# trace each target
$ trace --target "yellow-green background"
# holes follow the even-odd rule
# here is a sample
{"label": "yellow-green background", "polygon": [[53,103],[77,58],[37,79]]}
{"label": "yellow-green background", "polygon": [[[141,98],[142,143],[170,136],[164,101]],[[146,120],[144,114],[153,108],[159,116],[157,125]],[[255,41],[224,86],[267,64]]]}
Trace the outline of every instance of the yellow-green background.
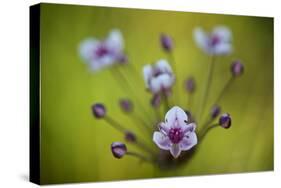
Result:
{"label": "yellow-green background", "polygon": [[[192,175],[273,170],[273,18],[267,18],[221,15],[177,12],[79,6],[47,4],[41,4],[41,83],[42,108],[41,115],[41,184],[52,183],[95,181]],[[98,121],[93,118],[90,107],[94,102],[102,102],[106,104],[109,114],[127,127],[137,131],[140,135],[144,135],[138,130],[133,122],[120,111],[117,102],[120,97],[131,96],[128,92],[121,89],[108,70],[103,71],[96,74],[91,73],[85,63],[83,63],[78,54],[78,46],[81,41],[88,37],[104,38],[112,28],[117,28],[122,31],[125,41],[126,51],[130,60],[139,72],[139,75],[132,74],[127,67],[122,67],[122,71],[127,77],[137,93],[142,103],[153,118],[154,113],[147,103],[151,95],[145,91],[143,82],[141,78],[141,67],[145,64],[167,56],[159,46],[159,33],[164,32],[173,36],[175,43],[174,55],[176,59],[177,73],[177,78],[180,83],[189,75],[194,75],[198,84],[197,90],[192,102],[195,111],[202,96],[203,86],[210,57],[205,54],[195,45],[192,35],[193,27],[200,26],[208,30],[217,25],[226,25],[232,30],[234,51],[231,55],[217,59],[214,75],[214,79],[209,99],[214,99],[230,75],[229,70],[230,62],[237,58],[242,60],[245,66],[245,74],[236,80],[230,88],[222,102],[223,110],[229,112],[233,119],[233,126],[228,130],[218,129],[207,135],[198,152],[190,162],[181,168],[172,170],[160,170],[153,166],[145,163],[141,164],[134,158],[128,157],[118,160],[113,157],[110,151],[110,144],[114,141],[123,141],[123,136],[109,126],[103,121]],[[187,97],[182,89],[177,106],[186,107]],[[147,143],[155,147],[150,137],[144,137]],[[129,149],[134,150],[134,146],[128,145]]]}

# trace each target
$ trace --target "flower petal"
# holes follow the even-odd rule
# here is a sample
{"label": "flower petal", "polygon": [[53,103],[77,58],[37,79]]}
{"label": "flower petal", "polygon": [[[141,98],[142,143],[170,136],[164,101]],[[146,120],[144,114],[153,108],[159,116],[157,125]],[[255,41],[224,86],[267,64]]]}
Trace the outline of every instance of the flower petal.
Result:
{"label": "flower petal", "polygon": [[160,72],[165,73],[172,73],[172,71],[171,67],[168,62],[168,61],[164,59],[161,59],[157,61],[155,65],[155,68],[159,70]]}
{"label": "flower petal", "polygon": [[117,29],[113,29],[109,34],[105,42],[107,47],[113,52],[117,54],[120,53],[123,49],[123,42],[124,44],[122,33]]}
{"label": "flower petal", "polygon": [[212,33],[212,35],[215,35],[220,38],[221,41],[225,42],[229,42],[232,38],[232,34],[230,30],[228,30],[230,29],[224,26],[218,26],[216,27],[215,27]]}
{"label": "flower petal", "polygon": [[174,82],[174,77],[168,74],[162,74],[160,75],[156,78],[154,79],[157,79],[159,84],[160,84],[160,87],[166,89],[167,89],[171,88]]}
{"label": "flower petal", "polygon": [[157,78],[153,77],[150,81],[149,85],[150,91],[151,89],[152,93],[156,94],[160,92],[161,90],[162,85],[161,84],[161,80],[156,77]]}
{"label": "flower petal", "polygon": [[93,57],[94,56],[94,52],[97,47],[99,43],[99,41],[98,41],[94,38],[90,38],[86,39],[80,43],[79,48],[79,53],[81,57],[86,63],[89,63]]}
{"label": "flower petal", "polygon": [[199,48],[200,48],[206,52],[209,53],[210,51],[208,43],[209,43],[209,37],[202,29],[198,27],[199,28],[195,28],[193,33],[194,39]]}
{"label": "flower petal", "polygon": [[168,125],[167,127],[167,124],[162,122],[159,124],[159,129],[162,134],[167,135],[168,135],[170,129]]}
{"label": "flower petal", "polygon": [[172,154],[174,158],[177,158],[180,154],[181,153],[181,149],[179,145],[180,144],[173,144],[170,149],[170,153]]}
{"label": "flower petal", "polygon": [[222,42],[214,46],[213,51],[214,54],[219,55],[224,55],[228,54],[232,52],[232,45],[230,43],[226,42]]}
{"label": "flower petal", "polygon": [[180,148],[181,150],[185,151],[190,149],[197,144],[197,137],[195,133],[196,132],[191,132],[191,133],[184,137],[180,143],[179,142]]}
{"label": "flower petal", "polygon": [[184,135],[190,133],[190,132],[194,132],[196,128],[196,124],[195,123],[192,123],[188,124],[184,126],[181,127],[183,131]]}
{"label": "flower petal", "polygon": [[184,111],[185,110],[183,110],[179,107],[177,106],[175,106],[169,110],[166,114],[165,118],[165,122],[167,123],[169,127],[176,126],[182,126],[186,125],[187,120],[188,122],[188,117]]}
{"label": "flower petal", "polygon": [[153,69],[151,65],[145,65],[143,68],[143,75],[146,87],[149,87],[149,81],[152,77],[153,73]]}
{"label": "flower petal", "polygon": [[156,145],[161,149],[165,150],[169,150],[171,146],[171,143],[168,137],[161,133],[162,132],[155,131],[153,135],[153,140]]}

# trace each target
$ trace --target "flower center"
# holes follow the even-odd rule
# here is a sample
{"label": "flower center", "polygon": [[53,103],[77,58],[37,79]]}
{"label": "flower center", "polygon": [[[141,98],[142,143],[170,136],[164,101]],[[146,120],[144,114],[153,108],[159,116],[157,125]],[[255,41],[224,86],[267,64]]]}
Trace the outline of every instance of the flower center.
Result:
{"label": "flower center", "polygon": [[168,134],[168,136],[170,140],[173,144],[176,144],[180,142],[184,136],[183,132],[182,132],[181,128],[171,128]]}
{"label": "flower center", "polygon": [[215,35],[211,37],[211,46],[213,46],[217,45],[220,41],[220,40],[219,36]]}
{"label": "flower center", "polygon": [[100,45],[95,52],[95,53],[98,57],[102,57],[109,53],[109,51],[104,45]]}

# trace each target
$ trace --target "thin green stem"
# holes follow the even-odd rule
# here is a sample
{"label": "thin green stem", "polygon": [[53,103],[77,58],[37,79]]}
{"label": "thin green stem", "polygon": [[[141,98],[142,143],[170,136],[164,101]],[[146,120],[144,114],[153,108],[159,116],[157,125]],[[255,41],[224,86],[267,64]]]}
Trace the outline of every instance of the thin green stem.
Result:
{"label": "thin green stem", "polygon": [[223,97],[226,92],[230,86],[233,81],[234,81],[234,77],[232,75],[232,77],[228,79],[228,80],[221,91],[214,103],[214,104],[218,104]]}
{"label": "thin green stem", "polygon": [[207,100],[209,96],[209,92],[212,81],[212,77],[214,69],[215,60],[215,56],[212,56],[208,71],[207,76],[207,78],[204,92],[203,93],[202,103],[201,103],[198,115],[198,120],[200,121],[204,111],[204,109],[206,105]]}
{"label": "thin green stem", "polygon": [[[180,88],[178,87],[179,83],[179,81],[178,77],[176,77],[175,86],[175,99],[177,100],[175,100],[178,105],[180,101]],[[171,52],[167,53],[169,54],[169,60],[170,58],[172,68],[175,75],[179,75],[178,74],[176,66],[176,61],[173,53]]]}
{"label": "thin green stem", "polygon": [[217,127],[221,127],[220,126],[219,124],[214,124],[210,126],[205,128],[206,129],[201,130],[198,135],[198,139],[200,142],[201,143],[203,139],[207,134],[208,133],[212,130]]}
{"label": "thin green stem", "polygon": [[116,121],[107,115],[105,118],[104,116],[104,120],[110,125],[117,130],[122,133],[125,133],[126,129],[120,124]]}
{"label": "thin green stem", "polygon": [[144,161],[153,163],[153,160],[143,155],[136,152],[133,152],[129,151],[125,154],[131,156],[132,156]]}
{"label": "thin green stem", "polygon": [[153,122],[153,120],[151,120],[151,116],[150,115],[142,105],[143,104],[139,101],[141,101],[138,97],[138,95],[136,95],[135,91],[131,86],[129,82],[119,69],[116,69],[116,72],[118,75],[122,80],[122,82],[128,87],[124,90],[126,91],[130,91],[133,96],[136,100],[136,102],[138,105],[138,106],[141,110],[143,114],[145,114],[146,117],[150,119],[150,122]]}

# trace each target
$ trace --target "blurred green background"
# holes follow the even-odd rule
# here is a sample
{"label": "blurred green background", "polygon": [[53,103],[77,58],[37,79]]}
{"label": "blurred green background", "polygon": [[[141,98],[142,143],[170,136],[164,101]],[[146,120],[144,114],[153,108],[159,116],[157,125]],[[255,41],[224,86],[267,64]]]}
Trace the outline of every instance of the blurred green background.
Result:
{"label": "blurred green background", "polygon": [[[268,18],[192,13],[97,7],[48,4],[41,4],[41,77],[42,81],[41,92],[42,101],[41,122],[41,184],[71,182],[115,180],[172,176],[179,176],[273,170],[273,18]],[[227,25],[233,32],[234,51],[231,55],[217,58],[213,83],[209,98],[213,101],[230,75],[229,69],[231,61],[235,59],[241,59],[245,66],[245,74],[234,82],[221,103],[224,112],[229,112],[234,120],[231,128],[227,130],[219,128],[207,135],[198,152],[190,162],[180,168],[171,170],[160,170],[151,164],[141,163],[134,158],[128,157],[118,160],[113,157],[110,151],[110,144],[114,141],[123,141],[123,136],[118,132],[109,126],[102,120],[98,121],[93,118],[90,107],[94,102],[103,102],[107,107],[109,115],[137,133],[145,139],[147,143],[156,149],[151,138],[145,136],[137,127],[134,122],[120,111],[117,100],[122,97],[127,97],[131,94],[122,89],[113,78],[109,70],[105,70],[98,73],[91,73],[86,65],[80,58],[78,52],[78,44],[87,37],[105,38],[111,29],[117,28],[122,31],[125,41],[125,48],[131,62],[140,73],[134,75],[126,65],[120,69],[130,81],[131,85],[138,94],[140,102],[145,106],[151,117],[146,117],[144,113],[142,118],[151,118],[155,114],[148,104],[151,95],[145,91],[144,84],[140,74],[143,65],[167,56],[159,46],[159,34],[163,32],[171,35],[176,43],[174,53],[176,61],[178,83],[182,83],[187,76],[194,75],[197,82],[197,90],[193,98],[192,104],[195,110],[202,97],[203,87],[210,57],[197,48],[192,36],[193,29],[197,26],[201,26],[205,29],[210,30],[217,25]],[[178,86],[180,91],[177,106],[186,107],[188,98],[183,89]],[[139,151],[129,144],[128,149]]]}

